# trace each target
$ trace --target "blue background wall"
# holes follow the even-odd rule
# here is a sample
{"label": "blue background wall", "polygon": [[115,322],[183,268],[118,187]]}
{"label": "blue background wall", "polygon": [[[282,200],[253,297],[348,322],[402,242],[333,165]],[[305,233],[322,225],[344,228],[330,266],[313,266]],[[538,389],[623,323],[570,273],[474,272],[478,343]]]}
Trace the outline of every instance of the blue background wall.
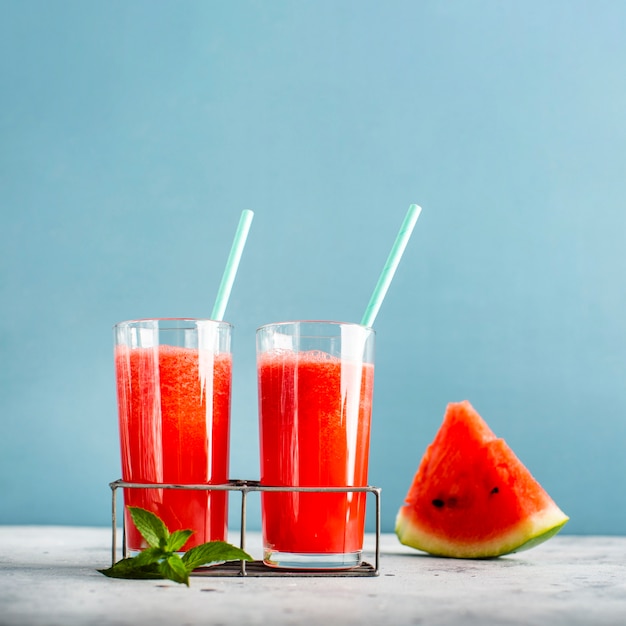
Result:
{"label": "blue background wall", "polygon": [[[468,398],[570,516],[569,533],[626,533],[625,476],[626,276],[626,5],[621,2],[372,1],[94,2],[0,0],[0,208],[1,214],[0,523],[109,524],[109,481],[120,476],[112,353],[112,324],[132,317],[209,316],[240,210],[252,208],[256,216],[226,316],[236,327],[231,475],[258,478],[254,332],[263,323],[299,317],[359,321],[408,204],[415,201],[425,208],[377,320],[377,367],[370,479],[383,489],[383,525],[389,531],[425,448],[437,430],[448,402]],[[258,512],[252,504],[251,527],[258,527]]]}

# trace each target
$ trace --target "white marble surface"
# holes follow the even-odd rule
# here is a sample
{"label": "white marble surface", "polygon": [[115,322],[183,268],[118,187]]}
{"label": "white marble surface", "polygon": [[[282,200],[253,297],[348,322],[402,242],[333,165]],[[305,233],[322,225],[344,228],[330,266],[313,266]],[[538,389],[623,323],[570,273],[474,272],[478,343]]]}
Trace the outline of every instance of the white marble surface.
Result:
{"label": "white marble surface", "polygon": [[[192,577],[190,588],[167,581],[129,581],[106,578],[95,570],[111,565],[111,536],[108,528],[28,527],[0,526],[0,626],[166,625],[320,624],[446,625],[564,625],[626,625],[626,537],[597,537],[559,536],[531,551],[493,560],[458,560],[430,557],[400,545],[394,535],[382,535],[380,576],[368,578],[232,578]],[[255,558],[260,558],[258,534],[250,533],[247,547]],[[230,540],[238,544],[237,533]]]}

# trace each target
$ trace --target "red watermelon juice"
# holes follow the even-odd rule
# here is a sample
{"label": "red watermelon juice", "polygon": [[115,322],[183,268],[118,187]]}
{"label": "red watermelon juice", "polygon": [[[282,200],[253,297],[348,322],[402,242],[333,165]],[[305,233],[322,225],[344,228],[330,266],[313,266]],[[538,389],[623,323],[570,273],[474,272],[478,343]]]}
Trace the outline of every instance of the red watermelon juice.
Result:
{"label": "red watermelon juice", "polygon": [[[261,352],[258,356],[261,462],[261,484],[267,486],[328,487],[362,487],[367,485],[370,428],[374,371],[374,364],[360,359],[344,358],[318,350],[286,350],[279,348]],[[345,568],[360,564],[365,522],[366,493],[262,492],[262,519],[265,561],[270,566],[296,568]]]}
{"label": "red watermelon juice", "polygon": [[[165,344],[161,328],[161,344],[148,347],[118,344],[115,351],[122,467],[122,476],[127,483],[222,484],[228,482],[229,432],[232,360],[229,352],[216,352],[211,348],[177,346]],[[183,551],[210,540],[225,540],[227,531],[227,492],[221,491],[127,488],[124,495],[126,505],[144,508],[158,515],[170,530],[191,529],[195,532],[185,545]],[[148,547],[126,513],[126,542],[129,550],[134,551]]]}

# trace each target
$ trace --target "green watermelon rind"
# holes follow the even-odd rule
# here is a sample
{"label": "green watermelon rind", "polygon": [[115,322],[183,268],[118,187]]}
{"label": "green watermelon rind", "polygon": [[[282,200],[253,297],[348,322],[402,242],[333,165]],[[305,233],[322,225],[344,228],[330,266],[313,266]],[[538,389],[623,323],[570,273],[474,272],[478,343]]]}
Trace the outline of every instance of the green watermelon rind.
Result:
{"label": "green watermelon rind", "polygon": [[433,555],[455,558],[493,558],[533,548],[549,539],[558,533],[570,519],[554,504],[549,507],[520,522],[500,535],[481,541],[466,541],[438,536],[431,531],[421,528],[411,514],[411,510],[406,507],[401,508],[397,516],[395,531],[402,544]]}
{"label": "green watermelon rind", "polygon": [[556,535],[566,524],[569,518],[566,517],[562,522],[540,534],[530,539],[515,549],[510,552],[514,553],[524,551],[535,547],[546,541]]}

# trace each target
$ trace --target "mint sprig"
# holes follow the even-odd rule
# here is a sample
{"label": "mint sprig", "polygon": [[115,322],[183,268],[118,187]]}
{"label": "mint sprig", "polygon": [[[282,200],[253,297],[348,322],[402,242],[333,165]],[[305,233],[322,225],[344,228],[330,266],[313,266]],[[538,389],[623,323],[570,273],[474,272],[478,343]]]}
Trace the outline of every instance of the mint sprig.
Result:
{"label": "mint sprig", "polygon": [[189,575],[195,569],[201,566],[219,562],[238,560],[252,561],[252,557],[243,550],[223,541],[213,541],[199,545],[189,550],[181,557],[176,553],[182,548],[193,533],[193,530],[178,530],[171,533],[160,518],[151,512],[139,507],[128,507],[135,525],[149,546],[134,557],[122,559],[109,568],[98,570],[107,577],[129,579],[168,579],[189,586]]}

